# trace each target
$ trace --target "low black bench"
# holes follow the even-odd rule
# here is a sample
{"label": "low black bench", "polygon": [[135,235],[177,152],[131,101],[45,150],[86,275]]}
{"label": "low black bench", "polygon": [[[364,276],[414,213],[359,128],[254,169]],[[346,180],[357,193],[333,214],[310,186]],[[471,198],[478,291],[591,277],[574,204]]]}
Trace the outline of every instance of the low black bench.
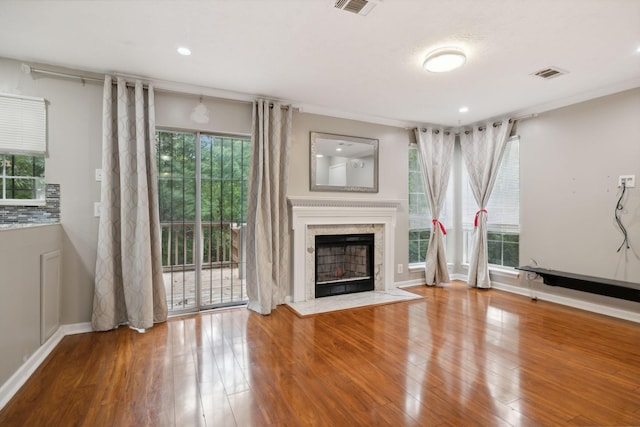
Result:
{"label": "low black bench", "polygon": [[567,288],[631,301],[640,302],[640,284],[616,280],[583,275],[553,270],[537,267],[521,266],[515,268],[518,270],[535,273],[543,278],[543,283],[547,285]]}

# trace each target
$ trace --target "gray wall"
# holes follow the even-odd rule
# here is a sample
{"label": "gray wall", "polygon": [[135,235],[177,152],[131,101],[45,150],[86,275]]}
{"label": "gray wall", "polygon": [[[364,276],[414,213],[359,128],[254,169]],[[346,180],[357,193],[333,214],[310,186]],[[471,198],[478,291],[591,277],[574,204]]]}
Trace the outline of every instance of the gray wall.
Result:
{"label": "gray wall", "polygon": [[[374,199],[388,199],[401,201],[396,225],[395,256],[395,282],[402,281],[411,278],[407,272],[408,251],[407,194],[408,178],[406,174],[408,162],[409,131],[401,128],[298,112],[294,112],[293,121],[291,154],[289,171],[290,177],[288,191],[289,196],[326,197],[340,197]],[[379,193],[310,192],[309,187],[309,175],[310,135],[311,131],[378,139],[379,143]],[[397,274],[396,267],[401,263],[404,267],[404,274]]]}
{"label": "gray wall", "polygon": [[[624,201],[622,220],[629,233],[632,249],[616,253],[623,237],[615,224],[614,210],[620,191],[616,184],[619,175],[635,174],[640,179],[640,89],[635,89],[547,112],[519,124],[521,167],[521,211],[520,264],[529,264],[534,258],[540,266],[557,270],[640,283],[640,186],[628,191]],[[615,307],[640,311],[640,304],[535,284],[538,289]],[[516,284],[527,287],[532,284],[523,278]]]}
{"label": "gray wall", "polygon": [[[521,136],[522,211],[521,264],[534,257],[541,266],[640,282],[640,262],[637,254],[640,238],[640,187],[630,191],[625,206],[624,220],[636,249],[623,255],[615,254],[620,238],[613,221],[613,209],[617,192],[615,181],[619,174],[636,174],[640,179],[640,146],[637,142],[640,112],[640,90],[634,90],[548,112],[520,123],[518,132]],[[46,98],[49,102],[49,157],[46,163],[46,182],[61,184],[61,212],[63,259],[61,322],[65,324],[90,321],[96,252],[98,219],[93,217],[93,203],[100,200],[100,185],[94,178],[94,170],[101,166],[101,127],[102,85],[54,78],[34,78],[20,71],[20,62],[0,58],[0,92],[15,93]],[[395,264],[403,264],[405,273],[395,275],[396,282],[423,279],[423,272],[407,272],[407,149],[412,133],[405,129],[298,112],[294,112],[289,195],[302,196],[396,199],[402,201],[396,227]],[[313,131],[375,138],[380,140],[379,193],[350,193],[309,192],[309,135]],[[198,101],[198,96],[161,92],[156,93],[156,122],[159,127],[186,128],[246,135],[251,132],[251,107],[250,103],[203,98],[211,113],[211,122],[206,125],[194,124],[188,116]],[[529,283],[496,276],[501,282],[526,287]],[[457,259],[449,261],[456,263],[455,272],[464,273]],[[611,304],[608,298],[602,303]]]}
{"label": "gray wall", "polygon": [[0,300],[0,387],[40,346],[40,303],[40,256],[48,252],[61,249],[61,237],[62,231],[60,225],[48,225],[26,228],[0,230],[0,286],[2,293]]}
{"label": "gray wall", "polygon": [[251,103],[246,102],[234,101],[203,97],[202,101],[209,111],[209,123],[201,124],[193,122],[190,118],[190,114],[199,101],[198,96],[164,92],[156,90],[155,94],[156,110],[156,126],[160,127],[177,129],[196,130],[207,132],[215,132],[236,135],[251,135],[252,113]]}
{"label": "gray wall", "polygon": [[101,84],[83,84],[78,81],[55,78],[34,78],[22,72],[18,61],[0,59],[0,92],[26,95],[45,98],[48,103],[48,156],[45,162],[45,182],[60,184],[61,202],[60,221],[62,225],[63,263],[62,277],[61,324],[69,324],[89,321],[92,305],[97,236],[98,219],[93,217],[93,202],[100,199],[100,185],[95,180],[95,169],[101,166],[102,88]]}

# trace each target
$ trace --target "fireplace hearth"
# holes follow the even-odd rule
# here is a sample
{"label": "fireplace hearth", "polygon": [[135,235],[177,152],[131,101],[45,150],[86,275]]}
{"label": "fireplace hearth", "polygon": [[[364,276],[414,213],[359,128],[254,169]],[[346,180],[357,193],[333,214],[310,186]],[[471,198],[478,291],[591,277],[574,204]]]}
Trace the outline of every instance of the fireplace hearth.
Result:
{"label": "fireplace hearth", "polygon": [[315,240],[315,298],[343,294],[370,291],[374,290],[374,249],[375,234],[363,234],[316,235]]}

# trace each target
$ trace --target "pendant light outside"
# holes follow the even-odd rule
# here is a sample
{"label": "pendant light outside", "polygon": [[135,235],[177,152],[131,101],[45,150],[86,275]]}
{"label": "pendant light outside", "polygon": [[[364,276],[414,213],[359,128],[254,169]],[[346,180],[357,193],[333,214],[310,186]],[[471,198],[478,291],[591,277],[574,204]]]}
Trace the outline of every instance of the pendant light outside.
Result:
{"label": "pendant light outside", "polygon": [[455,48],[442,48],[433,51],[428,54],[423,64],[424,69],[431,72],[448,72],[457,69],[466,63],[466,55],[461,49]]}

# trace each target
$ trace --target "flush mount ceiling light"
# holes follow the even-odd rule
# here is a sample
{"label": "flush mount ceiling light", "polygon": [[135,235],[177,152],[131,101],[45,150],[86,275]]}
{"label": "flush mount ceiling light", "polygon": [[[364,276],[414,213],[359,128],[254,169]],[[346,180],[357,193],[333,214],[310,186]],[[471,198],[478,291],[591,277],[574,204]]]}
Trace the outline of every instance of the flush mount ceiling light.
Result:
{"label": "flush mount ceiling light", "polygon": [[460,67],[466,62],[466,55],[461,49],[455,48],[442,48],[433,51],[428,54],[423,64],[424,69],[431,72],[446,72],[451,71]]}
{"label": "flush mount ceiling light", "polygon": [[465,113],[469,111],[469,108],[465,106],[461,107],[459,109],[460,114],[461,113]]}
{"label": "flush mount ceiling light", "polygon": [[191,55],[191,51],[189,48],[185,47],[181,46],[183,47],[178,47],[177,51],[180,55],[187,56]]}

